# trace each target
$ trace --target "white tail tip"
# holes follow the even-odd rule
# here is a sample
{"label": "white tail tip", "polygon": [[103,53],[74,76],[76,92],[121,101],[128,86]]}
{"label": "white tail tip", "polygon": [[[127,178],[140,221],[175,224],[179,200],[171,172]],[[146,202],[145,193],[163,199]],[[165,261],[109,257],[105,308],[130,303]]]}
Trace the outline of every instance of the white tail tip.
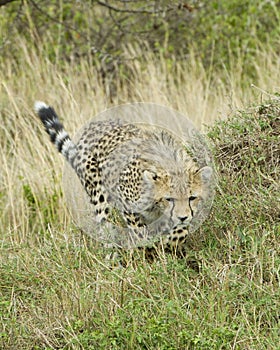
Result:
{"label": "white tail tip", "polygon": [[37,114],[41,109],[43,109],[49,108],[49,106],[43,102],[41,101],[36,101],[34,105],[34,109]]}

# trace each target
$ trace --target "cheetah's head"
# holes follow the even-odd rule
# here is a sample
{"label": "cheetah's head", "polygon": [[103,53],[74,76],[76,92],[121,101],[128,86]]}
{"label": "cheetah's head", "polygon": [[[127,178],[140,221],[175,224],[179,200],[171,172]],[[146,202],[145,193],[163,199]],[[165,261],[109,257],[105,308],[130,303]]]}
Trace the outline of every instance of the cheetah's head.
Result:
{"label": "cheetah's head", "polygon": [[144,182],[147,188],[150,192],[150,203],[152,203],[152,207],[146,209],[143,215],[147,217],[157,210],[158,216],[163,219],[168,220],[170,228],[180,225],[187,226],[193,218],[200,210],[204,200],[209,196],[209,191],[213,173],[212,167],[206,166],[199,168],[191,166],[186,169],[175,169],[167,171],[162,169],[151,169],[144,171]]}

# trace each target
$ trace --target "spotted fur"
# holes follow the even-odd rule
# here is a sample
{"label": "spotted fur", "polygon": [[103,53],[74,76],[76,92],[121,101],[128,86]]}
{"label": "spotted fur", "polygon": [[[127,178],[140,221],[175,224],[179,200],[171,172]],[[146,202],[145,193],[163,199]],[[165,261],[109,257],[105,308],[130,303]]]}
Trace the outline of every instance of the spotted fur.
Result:
{"label": "spotted fur", "polygon": [[120,214],[126,227],[141,238],[144,234],[147,235],[163,237],[163,241],[169,245],[177,245],[183,243],[188,234],[188,226],[199,210],[201,202],[207,197],[213,169],[207,166],[201,168],[190,158],[182,145],[170,134],[166,130],[150,131],[138,125],[117,120],[101,121],[88,123],[76,145],[71,139],[61,123],[54,109],[41,102],[35,103],[35,109],[52,141],[58,150],[72,166],[79,178],[94,207],[95,220],[100,223],[111,222],[115,209]]}

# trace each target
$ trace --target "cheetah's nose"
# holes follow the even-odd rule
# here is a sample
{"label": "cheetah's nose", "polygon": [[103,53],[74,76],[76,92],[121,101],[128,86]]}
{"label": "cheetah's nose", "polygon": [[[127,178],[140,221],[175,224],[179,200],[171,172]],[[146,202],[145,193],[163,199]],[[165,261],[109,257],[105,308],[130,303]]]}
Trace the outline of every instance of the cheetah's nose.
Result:
{"label": "cheetah's nose", "polygon": [[182,222],[186,221],[188,218],[188,216],[183,216],[185,217],[178,217],[178,219]]}

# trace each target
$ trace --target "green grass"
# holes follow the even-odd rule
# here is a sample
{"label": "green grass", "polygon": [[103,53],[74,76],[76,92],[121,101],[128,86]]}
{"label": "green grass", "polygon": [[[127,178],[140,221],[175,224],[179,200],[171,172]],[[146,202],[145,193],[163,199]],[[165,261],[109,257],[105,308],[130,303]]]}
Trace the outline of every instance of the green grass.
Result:
{"label": "green grass", "polygon": [[274,233],[271,229],[263,239],[250,238],[241,243],[229,241],[225,239],[219,242],[207,240],[203,248],[192,255],[201,262],[199,272],[194,271],[186,265],[184,261],[168,257],[163,257],[151,266],[142,260],[135,269],[130,266],[125,270],[116,272],[107,269],[100,260],[94,246],[81,238],[79,246],[77,241],[67,242],[56,232],[57,238],[46,238],[33,253],[27,245],[17,246],[17,257],[2,266],[1,288],[3,297],[1,302],[2,340],[5,349],[14,348],[86,349],[102,348],[107,349],[210,349],[275,349],[279,341],[279,257],[269,241],[265,246],[265,238],[272,240]]}

